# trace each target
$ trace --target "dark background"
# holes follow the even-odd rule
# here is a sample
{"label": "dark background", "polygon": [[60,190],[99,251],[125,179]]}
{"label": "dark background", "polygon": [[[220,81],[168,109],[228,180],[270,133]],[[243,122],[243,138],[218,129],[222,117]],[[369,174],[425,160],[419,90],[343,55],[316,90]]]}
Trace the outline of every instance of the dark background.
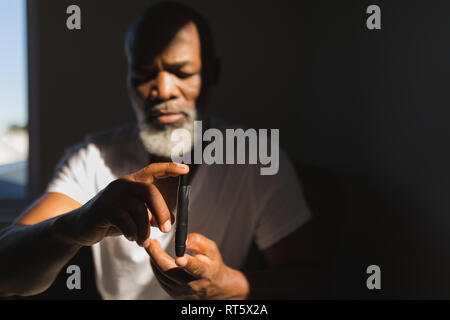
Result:
{"label": "dark background", "polygon": [[[334,298],[450,298],[450,236],[447,230],[450,223],[449,171],[448,130],[449,107],[450,5],[448,1],[289,1],[212,1],[184,1],[205,15],[212,27],[218,54],[222,61],[222,76],[210,106],[214,113],[255,128],[279,128],[281,143],[294,161],[319,166],[335,175],[345,191],[348,208],[334,270]],[[122,1],[100,0],[40,0],[28,2],[29,26],[29,89],[31,148],[31,179],[33,196],[42,192],[65,148],[80,141],[86,133],[105,129],[135,119],[124,88],[126,67],[123,45],[125,33],[133,18],[152,2],[145,0]],[[82,13],[82,31],[69,31],[66,27],[66,7],[72,4],[80,6]],[[380,5],[382,13],[382,30],[371,31],[366,28],[366,7],[371,4]],[[382,290],[369,291],[366,287],[366,267],[372,264],[380,265]]]}

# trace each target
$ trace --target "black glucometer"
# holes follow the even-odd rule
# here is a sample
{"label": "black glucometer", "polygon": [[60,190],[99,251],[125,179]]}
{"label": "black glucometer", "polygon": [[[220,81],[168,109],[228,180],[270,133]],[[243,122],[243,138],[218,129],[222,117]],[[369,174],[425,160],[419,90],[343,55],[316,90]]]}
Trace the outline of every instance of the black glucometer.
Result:
{"label": "black glucometer", "polygon": [[177,257],[182,257],[185,252],[187,235],[189,203],[190,191],[189,179],[188,174],[179,176],[179,180],[177,200],[177,215],[176,220],[175,243],[175,252]]}

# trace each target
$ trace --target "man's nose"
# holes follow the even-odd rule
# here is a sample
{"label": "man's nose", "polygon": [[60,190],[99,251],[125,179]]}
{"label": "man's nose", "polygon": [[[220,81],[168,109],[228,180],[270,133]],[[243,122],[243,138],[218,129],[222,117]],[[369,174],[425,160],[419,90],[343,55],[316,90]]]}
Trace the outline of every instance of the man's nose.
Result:
{"label": "man's nose", "polygon": [[162,71],[158,73],[155,82],[151,89],[150,95],[152,100],[157,100],[166,101],[177,97],[177,89],[171,77],[170,72]]}

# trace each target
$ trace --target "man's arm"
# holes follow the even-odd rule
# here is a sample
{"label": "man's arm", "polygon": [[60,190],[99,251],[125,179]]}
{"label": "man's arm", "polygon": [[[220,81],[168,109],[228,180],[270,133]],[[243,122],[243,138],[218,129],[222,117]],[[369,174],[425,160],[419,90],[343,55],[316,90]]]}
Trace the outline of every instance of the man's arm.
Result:
{"label": "man's arm", "polygon": [[328,293],[330,276],[329,269],[333,244],[332,240],[333,234],[323,233],[324,229],[323,225],[314,223],[312,219],[307,224],[270,247],[262,251],[267,264],[265,269],[239,271],[226,266],[223,261],[219,250],[215,242],[200,234],[193,233],[189,234],[186,244],[186,250],[194,252],[193,256],[186,254],[182,257],[173,258],[164,251],[157,240],[151,241],[147,250],[150,256],[153,270],[161,286],[175,299],[284,299],[325,298]]}
{"label": "man's arm", "polygon": [[164,232],[170,231],[172,217],[165,201],[155,184],[156,180],[188,173],[189,166],[172,163],[156,163],[114,181],[83,206],[66,196],[56,193],[49,193],[44,196],[14,224],[0,231],[0,295],[33,295],[45,291],[52,283],[61,269],[82,246],[89,246],[101,241],[104,237],[123,235],[142,246],[149,242],[150,226],[158,227]]}
{"label": "man's arm", "polygon": [[[186,254],[183,258],[174,259],[167,254],[156,241],[151,242],[147,250],[150,256],[153,270],[162,287],[174,298],[219,299],[285,299],[326,298],[331,294],[332,266],[333,257],[338,241],[340,227],[345,215],[344,196],[337,182],[330,176],[307,168],[303,176],[305,197],[313,214],[311,219],[280,240],[260,251],[266,263],[265,269],[258,268],[237,270],[224,265],[220,252],[213,240],[198,234],[188,234],[187,250],[194,252],[193,256]],[[305,209],[301,204],[303,199],[292,167],[288,162],[283,177],[265,176],[262,182],[254,184],[253,188],[264,187],[263,191],[270,185],[281,186],[267,203],[271,205],[264,208],[265,218],[264,228],[259,230],[259,237],[265,237],[277,224],[291,220],[294,214],[302,214]],[[185,275],[195,275],[190,277]]]}
{"label": "man's arm", "polygon": [[[193,252],[193,256],[186,254],[182,257],[173,258],[164,251],[157,240],[153,240],[147,248],[154,273],[160,284],[174,299],[283,299],[326,298],[329,293],[330,269],[330,263],[334,245],[333,237],[337,233],[324,233],[326,226],[311,219],[307,224],[270,247],[262,251],[268,266],[264,269],[239,271],[231,268],[224,264],[221,254],[215,242],[198,233],[190,233],[186,242],[186,250]],[[328,227],[337,230],[333,225]]]}
{"label": "man's arm", "polygon": [[266,263],[266,268],[240,271],[227,267],[223,262],[216,244],[211,240],[199,234],[188,234],[187,250],[194,252],[194,256],[186,255],[182,258],[173,259],[164,251],[155,239],[147,249],[151,259],[151,265],[156,276],[162,287],[174,298],[181,299],[283,299],[326,298],[330,294],[331,264],[336,247],[343,210],[340,197],[334,201],[324,201],[317,195],[318,199],[311,198],[311,203],[317,212],[310,221],[273,245],[261,251]]}
{"label": "man's arm", "polygon": [[[43,292],[52,284],[62,267],[74,256],[81,246],[77,244],[65,242],[60,234],[64,228],[55,228],[55,222],[61,219],[62,214],[77,210],[81,205],[71,198],[59,193],[46,193],[27,210],[26,210],[17,221],[10,226],[0,231],[0,255],[2,262],[0,266],[0,295],[6,296],[11,295],[20,295],[25,296],[37,294]],[[69,216],[64,218],[67,224]]]}

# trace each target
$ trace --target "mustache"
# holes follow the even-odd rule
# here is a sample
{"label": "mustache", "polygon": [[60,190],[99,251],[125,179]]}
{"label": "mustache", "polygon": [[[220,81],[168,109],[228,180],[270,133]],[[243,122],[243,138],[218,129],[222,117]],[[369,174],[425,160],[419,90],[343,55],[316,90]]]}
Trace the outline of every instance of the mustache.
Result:
{"label": "mustache", "polygon": [[190,113],[188,112],[188,108],[175,105],[171,103],[159,103],[161,104],[151,105],[146,105],[145,108],[145,113],[147,117],[147,118],[151,118],[155,117],[159,115],[161,110],[162,111],[170,110],[172,111],[181,113],[187,117],[189,117]]}

